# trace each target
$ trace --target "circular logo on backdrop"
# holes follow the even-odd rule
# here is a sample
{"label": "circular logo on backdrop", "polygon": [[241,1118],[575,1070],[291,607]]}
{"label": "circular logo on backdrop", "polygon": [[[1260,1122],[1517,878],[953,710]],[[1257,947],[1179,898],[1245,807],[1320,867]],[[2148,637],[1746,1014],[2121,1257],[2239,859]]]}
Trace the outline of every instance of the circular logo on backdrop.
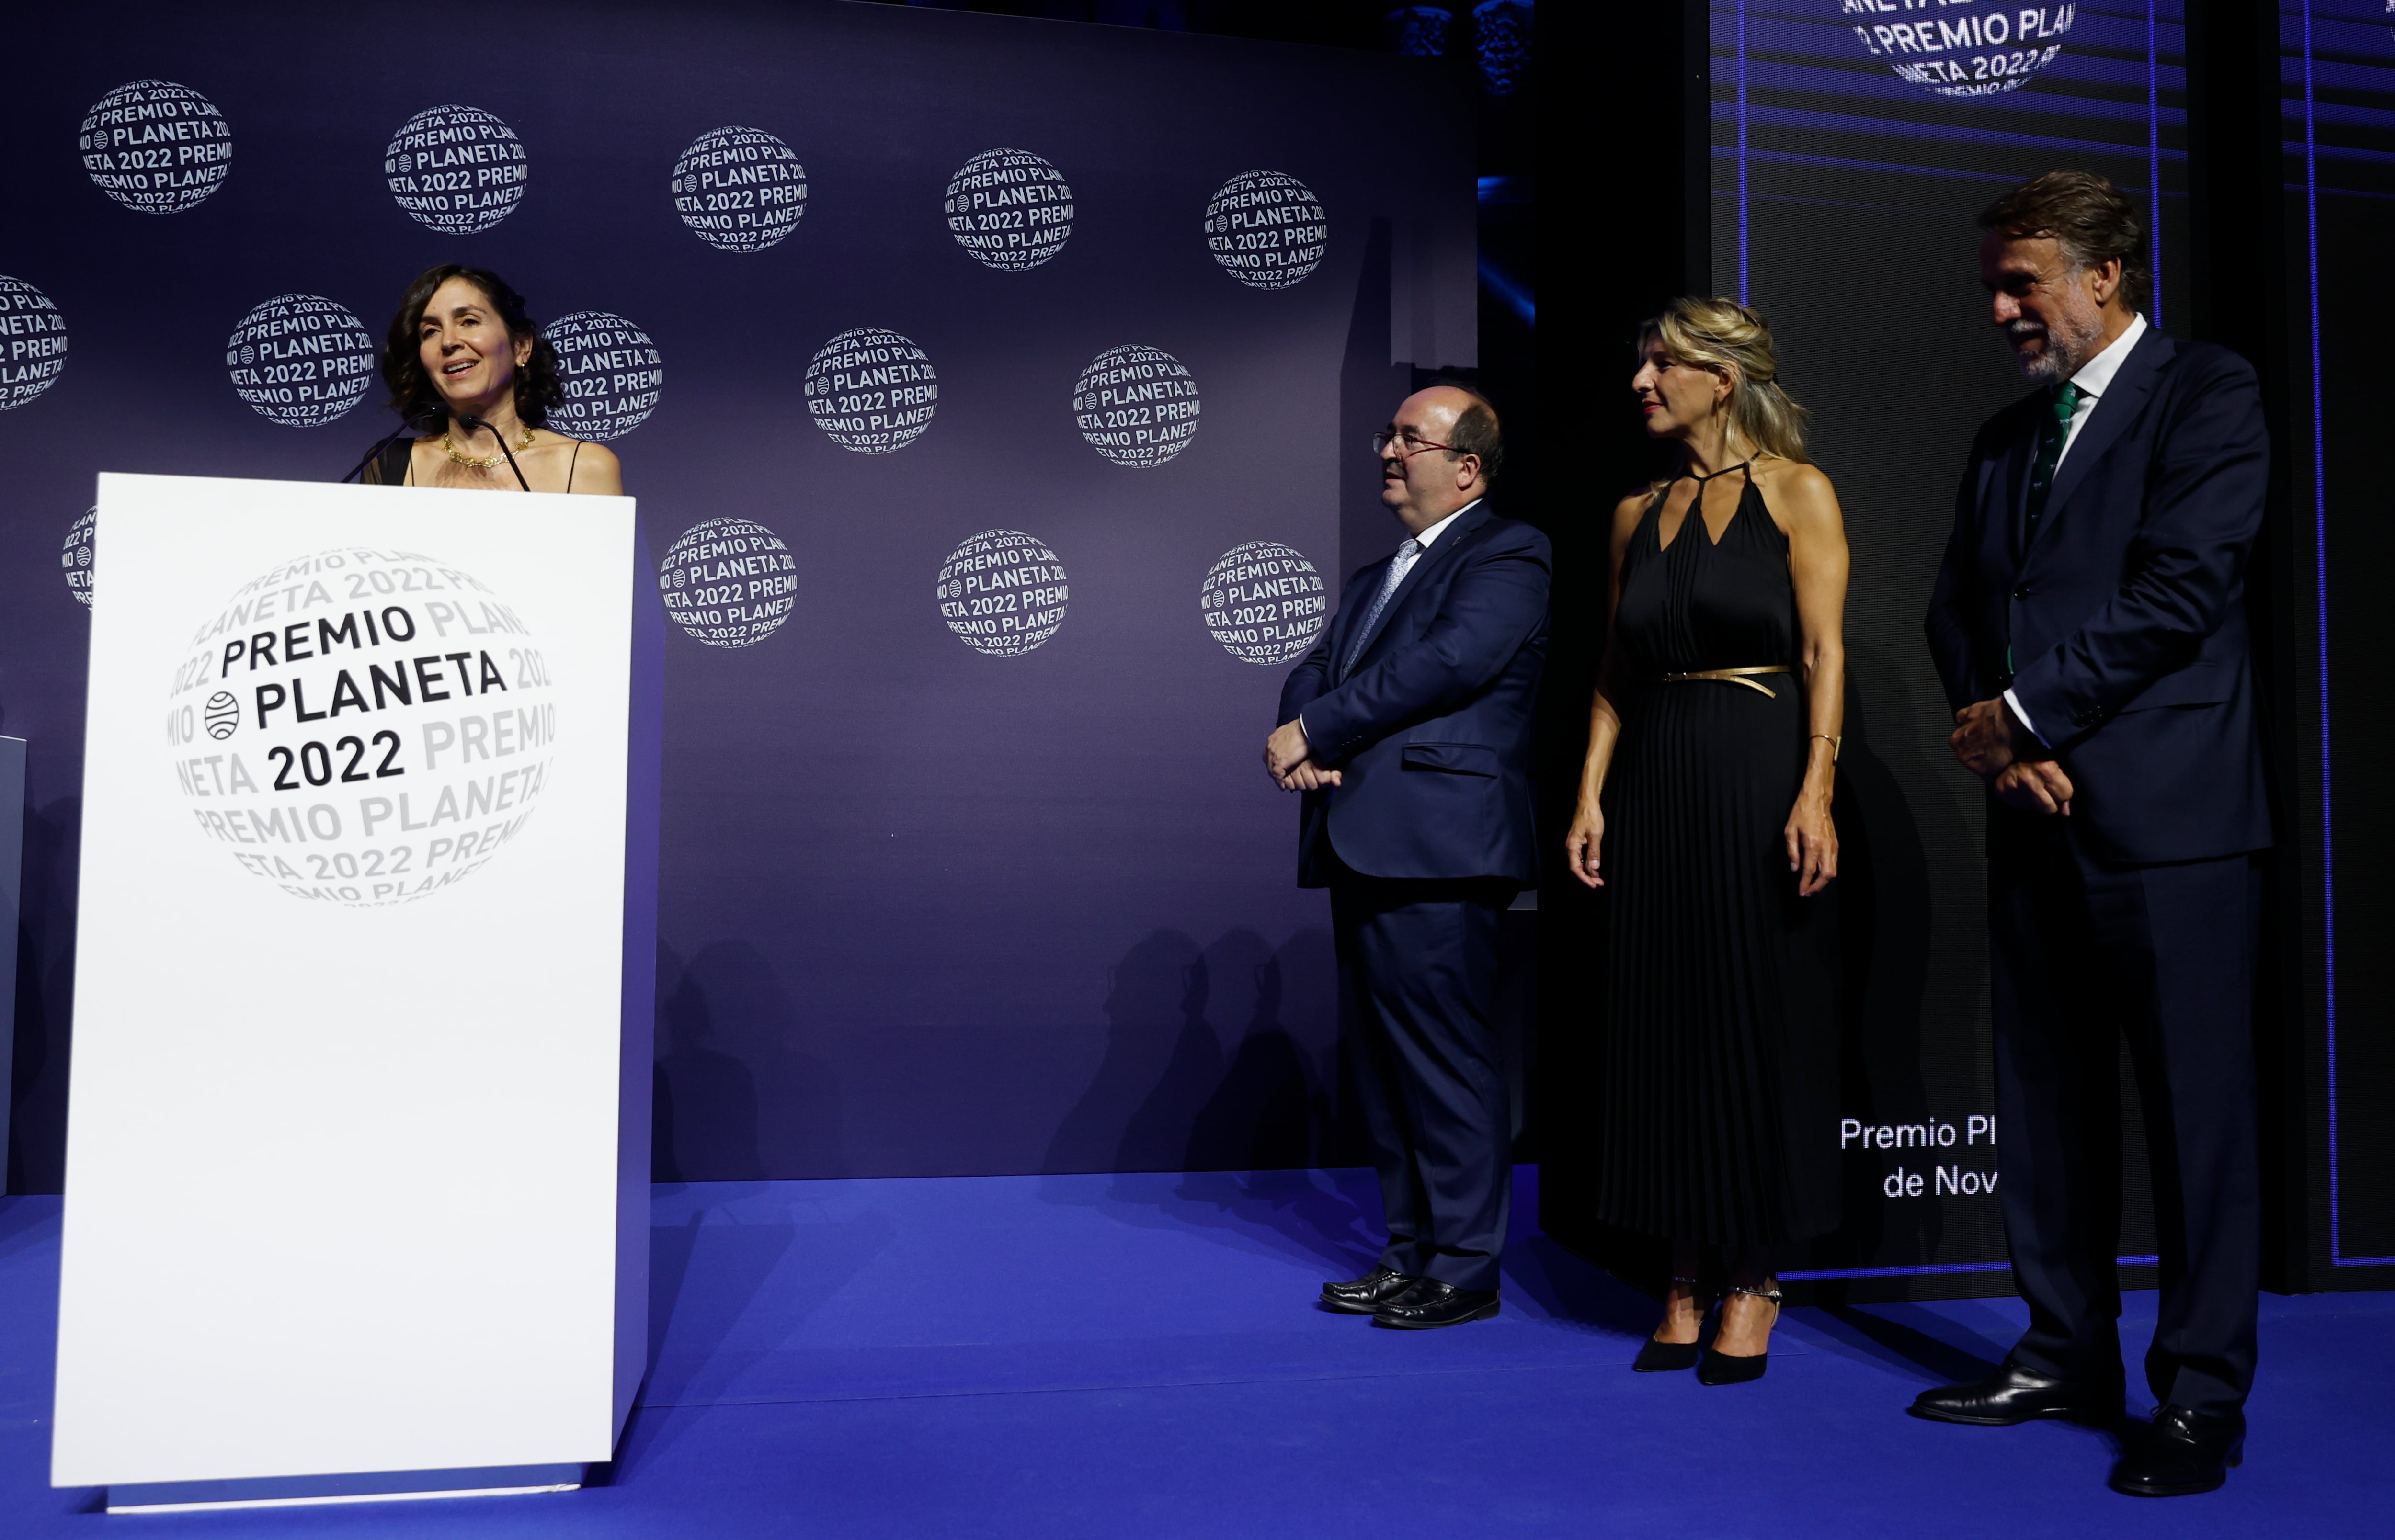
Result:
{"label": "circular logo on backdrop", "polygon": [[63,372],[68,340],[62,316],[49,298],[38,289],[13,277],[0,276],[0,412],[25,405],[48,388]]}
{"label": "circular logo on backdrop", "polygon": [[125,207],[149,214],[171,214],[189,209],[208,198],[228,178],[232,147],[229,124],[211,101],[185,86],[147,78],[127,83],[111,91],[91,108],[79,131],[78,145],[84,165],[96,186]]}
{"label": "circular logo on backdrop", "polygon": [[644,422],[661,400],[661,358],[649,335],[624,318],[600,309],[574,312],[542,328],[554,354],[564,398],[549,410],[546,425],[559,433],[605,442],[623,436]]}
{"label": "circular logo on backdrop", "polygon": [[658,580],[666,612],[688,635],[708,645],[734,650],[756,645],[775,631],[795,608],[795,560],[783,541],[763,526],[737,518],[719,518],[692,526],[670,546],[660,564]]}
{"label": "circular logo on backdrop", "polygon": [[290,293],[266,301],[248,312],[228,340],[225,362],[237,393],[264,417],[286,427],[313,427],[329,423],[347,414],[364,397],[377,365],[372,339],[356,317],[337,303],[321,296]]}
{"label": "circular logo on backdrop", "polygon": [[959,244],[985,265],[1004,270],[1025,270],[1040,265],[1060,252],[1072,231],[1074,210],[1071,191],[1054,166],[1039,156],[1021,151],[999,149],[979,153],[959,169],[947,187],[944,204],[947,224]]}
{"label": "circular logo on backdrop", "polygon": [[78,517],[72,525],[62,546],[60,559],[63,577],[72,596],[87,609],[92,603],[92,568],[97,511],[96,506]]}
{"label": "circular logo on backdrop", "polygon": [[892,453],[913,441],[930,426],[937,398],[936,376],[925,352],[909,339],[883,328],[854,328],[831,339],[812,358],[804,376],[804,393],[813,420],[835,441],[854,452],[876,454]]}
{"label": "circular logo on backdrop", "polygon": [[992,529],[971,535],[953,551],[940,571],[936,592],[941,614],[950,629],[977,652],[993,656],[1018,656],[1038,648],[1056,633],[1065,615],[1068,594],[1065,574],[1054,553],[1036,538],[1018,531]]}
{"label": "circular logo on backdrop", "polygon": [[1303,655],[1319,635],[1327,618],[1327,588],[1316,567],[1295,548],[1276,542],[1255,541],[1235,546],[1211,566],[1201,586],[1200,608],[1211,636],[1236,659],[1261,665],[1287,664]]}
{"label": "circular logo on backdrop", "polygon": [[288,561],[243,586],[221,611],[197,626],[169,690],[165,731],[172,773],[198,832],[248,871],[298,899],[369,907],[411,901],[469,877],[516,839],[547,783],[558,729],[551,678],[536,639],[506,599],[467,573],[418,553],[341,547]]}
{"label": "circular logo on backdrop", "polygon": [[388,148],[384,168],[388,186],[399,206],[425,226],[447,233],[473,233],[494,227],[521,203],[528,178],[528,158],[514,131],[493,113],[451,103],[417,113],[401,127]]}
{"label": "circular logo on backdrop", "polygon": [[1077,381],[1074,398],[1075,419],[1086,441],[1113,464],[1139,468],[1160,466],[1182,453],[1198,431],[1200,404],[1198,390],[1187,369],[1171,355],[1154,348],[1128,345],[1111,349],[1092,360]]}
{"label": "circular logo on backdrop", "polygon": [[[2077,18],[2078,6],[2064,0],[2060,3],[2014,7],[1998,7],[1927,20],[1890,20],[1881,23],[1853,25],[1851,30],[1868,54],[1886,62],[1897,76],[1946,97],[1984,97],[2014,90],[2050,65],[2061,51],[2061,42]],[[1820,0],[1843,15],[1854,8],[1845,0]]]}
{"label": "circular logo on backdrop", "polygon": [[701,136],[685,150],[673,169],[671,186],[675,206],[687,226],[710,245],[734,253],[762,251],[783,241],[797,226],[806,211],[807,185],[801,164],[784,140],[756,128],[725,125]]}
{"label": "circular logo on backdrop", "polygon": [[1254,170],[1235,177],[1215,194],[1207,210],[1205,227],[1209,248],[1222,266],[1243,283],[1264,290],[1293,286],[1313,271],[1327,252],[1327,216],[1318,200],[1301,181],[1279,172]]}

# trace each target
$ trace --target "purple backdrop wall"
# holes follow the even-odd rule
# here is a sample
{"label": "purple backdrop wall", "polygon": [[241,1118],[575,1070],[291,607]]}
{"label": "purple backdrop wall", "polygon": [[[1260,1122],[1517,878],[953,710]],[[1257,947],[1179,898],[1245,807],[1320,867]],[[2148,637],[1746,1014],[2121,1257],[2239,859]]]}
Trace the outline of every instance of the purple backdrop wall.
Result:
{"label": "purple backdrop wall", "polygon": [[[55,304],[69,350],[46,388],[38,349],[14,356],[0,418],[0,730],[32,742],[11,1188],[58,1185],[69,1050],[86,613],[60,568],[99,469],[329,480],[391,425],[376,390],[326,427],[279,427],[235,393],[227,342],[252,307],[286,293],[329,297],[379,336],[407,278],[441,260],[496,267],[548,318],[604,310],[653,338],[663,374],[655,411],[615,442],[653,552],[710,518],[760,523],[791,553],[796,605],[753,646],[719,648],[675,629],[668,652],[657,1172],[683,1179],[1302,1165],[1340,1155],[1332,967],[1324,904],[1293,888],[1293,810],[1254,768],[1282,671],[1235,657],[1203,622],[1199,587],[1218,558],[1249,540],[1294,546],[1332,587],[1377,537],[1370,486],[1344,467],[1410,364],[1471,363],[1473,185],[1468,128],[1432,70],[1372,56],[874,7],[683,7],[670,14],[498,5],[464,24],[402,28],[314,9],[131,6],[19,22],[20,70],[0,108],[0,270]],[[147,213],[112,199],[84,163],[93,104],[135,81],[173,81],[212,102],[231,134],[229,175],[180,212]],[[451,103],[492,113],[518,137],[529,176],[512,210],[481,233],[442,233],[409,215],[386,184],[388,149],[407,119]],[[807,212],[767,250],[718,250],[676,212],[676,162],[701,135],[732,125],[775,135],[804,167]],[[846,450],[810,418],[808,361],[836,335],[887,327],[924,350],[940,389],[929,428],[893,454]],[[1052,549],[1070,592],[1062,626],[1019,656],[984,655],[945,625],[934,583],[960,541],[989,529],[1023,531]],[[1185,366],[1203,407],[1195,438],[1161,466],[1113,464],[1076,428],[1076,380],[1099,353],[1123,344],[1161,349]],[[1071,236],[1027,271],[985,266],[946,229],[948,182],[975,154],[1000,148],[1044,156],[1072,191]],[[1208,204],[1232,178],[1261,168],[1303,181],[1328,213],[1327,253],[1303,280],[1273,289],[1242,283],[1208,250]]]}

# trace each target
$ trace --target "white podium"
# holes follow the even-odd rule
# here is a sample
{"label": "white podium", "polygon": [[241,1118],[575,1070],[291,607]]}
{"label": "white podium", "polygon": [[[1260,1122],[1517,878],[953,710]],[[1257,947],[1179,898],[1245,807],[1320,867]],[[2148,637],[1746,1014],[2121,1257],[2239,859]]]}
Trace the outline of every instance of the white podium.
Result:
{"label": "white podium", "polygon": [[661,615],[640,556],[632,500],[103,474],[99,480],[52,1483],[108,1487],[111,1509],[565,1488],[612,1454],[644,1369]]}

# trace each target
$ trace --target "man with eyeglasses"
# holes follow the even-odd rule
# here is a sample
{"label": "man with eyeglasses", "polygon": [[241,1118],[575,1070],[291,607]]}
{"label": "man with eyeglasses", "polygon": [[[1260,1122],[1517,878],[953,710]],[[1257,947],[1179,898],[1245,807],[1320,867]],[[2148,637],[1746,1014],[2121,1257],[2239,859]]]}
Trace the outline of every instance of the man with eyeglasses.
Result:
{"label": "man with eyeglasses", "polygon": [[1529,777],[1533,702],[1545,652],[1551,559],[1547,539],[1532,527],[1496,517],[1485,498],[1502,456],[1500,419],[1485,398],[1443,385],[1409,396],[1371,444],[1382,464],[1383,499],[1407,533],[1395,554],[1351,575],[1331,625],[1287,681],[1264,760],[1277,784],[1302,794],[1300,885],[1330,888],[1342,983],[1351,1005],[1359,1091],[1373,1139],[1389,1242],[1367,1277],[1324,1284],[1322,1307],[1401,1329],[1436,1328],[1495,1316],[1511,1178],[1511,1109],[1493,1018],[1499,916],[1517,890],[1536,880]]}

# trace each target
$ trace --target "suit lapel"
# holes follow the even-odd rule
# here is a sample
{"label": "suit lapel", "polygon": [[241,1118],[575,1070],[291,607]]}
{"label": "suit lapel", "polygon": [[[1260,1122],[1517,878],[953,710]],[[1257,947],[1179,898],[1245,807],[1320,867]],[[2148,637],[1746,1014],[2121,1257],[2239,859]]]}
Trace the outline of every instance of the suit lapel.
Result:
{"label": "suit lapel", "polygon": [[2168,337],[2151,327],[2132,349],[2093,410],[2057,473],[2041,523],[2050,528],[2065,511],[2071,494],[2084,481],[2094,465],[2128,431],[2159,377],[2159,366],[2176,351]]}
{"label": "suit lapel", "polygon": [[2016,567],[2023,557],[2027,534],[2027,495],[2037,440],[2037,420],[2033,413],[2023,412],[2024,423],[2001,460],[1992,478],[1995,498],[1988,512],[2002,533],[2002,548],[2009,552]]}
{"label": "suit lapel", "polygon": [[[1400,610],[1424,584],[1432,571],[1453,555],[1471,535],[1489,520],[1490,513],[1485,499],[1457,520],[1413,564],[1382,610],[1371,631],[1359,645],[1351,639],[1346,646],[1355,651],[1356,669],[1360,669],[1382,638],[1387,635]],[[1371,587],[1375,596],[1385,578],[1387,562],[1379,568],[1380,575]],[[1354,669],[1342,676],[1351,678]]]}

